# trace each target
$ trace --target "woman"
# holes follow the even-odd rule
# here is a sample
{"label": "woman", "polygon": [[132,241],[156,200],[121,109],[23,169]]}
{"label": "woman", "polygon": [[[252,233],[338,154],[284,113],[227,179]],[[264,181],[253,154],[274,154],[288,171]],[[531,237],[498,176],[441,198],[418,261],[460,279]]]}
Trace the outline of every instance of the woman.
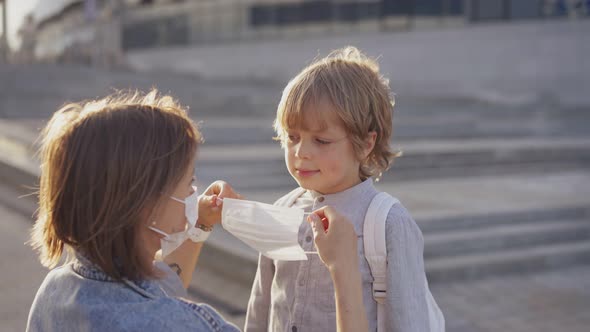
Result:
{"label": "woman", "polygon": [[[192,303],[184,298],[203,243],[215,224],[219,223],[223,198],[239,197],[228,184],[218,181],[209,186],[200,197],[192,184],[196,154],[202,136],[183,110],[170,96],[161,97],[154,90],[148,94],[116,95],[97,101],[67,105],[55,113],[42,134],[40,194],[40,209],[32,237],[32,244],[39,249],[42,263],[51,268],[57,266],[66,248],[68,261],[48,274],[35,297],[29,316],[27,331],[163,331],[237,331],[237,327],[227,322],[209,305]],[[331,223],[327,232],[315,227],[318,249],[323,260],[333,273],[341,331],[366,330],[357,263],[348,257],[356,257],[356,237],[351,225],[330,208],[316,212],[312,222],[316,226],[319,218],[326,218]],[[153,263],[159,249],[164,262]],[[342,237],[351,240],[343,245]]]}

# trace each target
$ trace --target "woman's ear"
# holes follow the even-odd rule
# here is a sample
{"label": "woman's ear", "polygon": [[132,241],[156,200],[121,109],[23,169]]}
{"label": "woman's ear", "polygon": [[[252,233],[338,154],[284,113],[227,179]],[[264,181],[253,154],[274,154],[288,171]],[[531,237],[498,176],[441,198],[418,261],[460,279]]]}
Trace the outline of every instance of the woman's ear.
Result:
{"label": "woman's ear", "polygon": [[156,201],[148,200],[141,209],[139,216],[141,220],[141,225],[153,226],[156,224],[156,220],[159,220],[158,216],[160,213],[160,202]]}
{"label": "woman's ear", "polygon": [[363,159],[366,159],[370,155],[373,150],[375,146],[377,134],[376,131],[372,131],[370,132],[369,132],[367,137],[365,141],[365,148],[363,151]]}

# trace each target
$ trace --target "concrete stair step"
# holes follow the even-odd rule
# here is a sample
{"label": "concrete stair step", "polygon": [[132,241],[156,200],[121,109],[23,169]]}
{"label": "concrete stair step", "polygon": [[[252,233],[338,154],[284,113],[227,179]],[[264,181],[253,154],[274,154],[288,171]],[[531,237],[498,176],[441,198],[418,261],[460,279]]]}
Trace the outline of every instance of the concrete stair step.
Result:
{"label": "concrete stair step", "polygon": [[489,252],[512,248],[520,248],[548,244],[554,244],[582,240],[590,240],[590,220],[562,220],[564,221],[522,223],[499,225],[474,229],[452,230],[424,235],[425,243],[424,258],[428,259],[440,257],[446,257],[468,253]]}
{"label": "concrete stair step", "polygon": [[[582,169],[590,166],[590,139],[570,139],[509,139],[503,140],[485,139],[466,141],[448,140],[442,141],[396,142],[405,155],[395,161],[391,170],[384,174],[382,181],[406,181],[429,178],[534,173]],[[197,176],[206,182],[218,178],[225,179],[239,187],[261,190],[290,187],[293,183],[285,167],[283,153],[277,144],[260,144],[258,145],[204,146],[201,151],[197,169]]]}
{"label": "concrete stair step", "polygon": [[477,214],[467,214],[443,217],[441,218],[417,218],[416,220],[420,228],[424,234],[434,234],[438,232],[455,232],[459,230],[474,231],[484,229],[491,227],[498,227],[509,226],[517,224],[534,223],[538,224],[555,222],[555,220],[587,220],[590,215],[590,207],[586,204],[577,205],[561,204],[556,206],[512,211],[504,211],[495,213]]}
{"label": "concrete stair step", "polygon": [[[487,176],[497,176],[521,174],[531,175],[535,174],[539,175],[553,172],[574,171],[587,168],[587,164],[562,164],[531,163],[524,165],[508,165],[483,167],[467,166],[440,168],[409,168],[399,169],[395,166],[383,175],[380,181],[384,183],[390,183],[411,182],[417,180]],[[210,183],[215,180],[222,179],[239,188],[257,191],[274,190],[281,192],[292,189],[296,182],[290,175],[282,162],[280,166],[273,163],[256,168],[250,165],[242,165],[238,162],[234,165],[226,167],[197,167],[197,178],[203,183]]]}
{"label": "concrete stair step", "polygon": [[[395,140],[456,139],[489,139],[535,137],[553,138],[566,135],[568,137],[587,137],[587,127],[590,122],[590,116],[584,107],[562,107],[558,109],[547,106],[531,106],[512,108],[499,107],[493,104],[477,103],[447,103],[443,101],[431,102],[420,100],[412,100],[395,106],[394,127]],[[206,139],[209,144],[231,144],[236,142],[252,144],[262,144],[269,143],[275,134],[272,128],[277,100],[276,95],[270,100],[262,102],[265,113],[259,111],[260,117],[220,117],[219,114],[227,114],[228,111],[209,109],[205,112],[199,112],[194,115],[196,120],[203,121],[202,130]],[[253,99],[261,102],[259,97]],[[229,130],[232,134],[228,135]]]}
{"label": "concrete stair step", "polygon": [[[146,91],[156,86],[163,93],[168,93],[179,99],[182,104],[190,107],[190,115],[197,118],[216,116],[273,115],[280,95],[281,86],[255,80],[227,80],[203,79],[191,74],[158,72],[154,73],[141,73],[125,69],[107,70],[71,65],[34,64],[25,66],[17,65],[0,65],[0,77],[8,77],[12,79],[0,81],[0,115],[12,118],[40,117],[47,118],[61,105],[67,101],[75,101],[103,96],[112,93],[114,89],[124,90],[129,89]],[[49,80],[53,84],[46,84]]]}
{"label": "concrete stair step", "polygon": [[[533,138],[510,139],[446,140],[432,140],[407,142],[401,141],[395,143],[404,154],[381,179],[385,182],[396,181],[410,181],[419,179],[432,178],[532,173],[530,174],[558,171],[584,169],[590,164],[590,138],[567,138],[555,139]],[[197,166],[197,175],[204,182],[209,182],[215,179],[225,179],[236,186],[253,190],[288,189],[294,184],[285,167],[283,153],[278,144],[204,145],[200,151],[200,156]],[[31,154],[26,159],[36,162],[32,157],[35,151],[30,145],[37,135],[37,128],[43,124],[39,121],[29,120],[20,122],[4,120],[0,122],[0,150],[8,155],[13,155],[17,149],[19,153]]]}
{"label": "concrete stair step", "polygon": [[[491,161],[498,163],[523,163],[566,158],[572,160],[588,161],[590,157],[590,138],[582,137],[575,138],[559,137],[551,138],[533,137],[521,138],[504,139],[484,138],[465,140],[450,139],[420,140],[414,140],[408,141],[395,139],[391,142],[394,148],[403,152],[403,157],[396,160],[396,164],[406,159],[406,167],[424,166],[426,161],[428,166],[445,166],[456,165],[459,159],[464,164],[484,164]],[[223,161],[231,160],[256,164],[263,164],[271,160],[283,160],[285,154],[280,148],[279,143],[269,141],[268,143],[256,144],[228,144],[224,145],[206,144],[200,148],[201,164],[206,166]],[[434,157],[441,158],[437,161]]]}
{"label": "concrete stair step", "polygon": [[[491,103],[465,102],[437,100],[405,99],[403,103],[395,104],[394,129],[395,140],[448,139],[512,138],[535,137],[553,138],[562,136],[573,137],[588,137],[586,128],[590,122],[590,115],[584,107],[573,106],[569,107],[555,107],[543,102],[539,105],[501,106]],[[260,117],[220,117],[219,114],[227,114],[227,112],[211,110],[195,113],[195,119],[203,121],[202,130],[209,144],[229,144],[237,142],[254,144],[269,143],[274,135],[272,124],[278,98],[270,93],[271,99],[263,102],[259,96],[252,98],[262,105],[257,107],[266,108],[266,112],[259,112]],[[232,130],[232,135],[227,135],[228,128]],[[237,135],[240,139],[236,140]]]}
{"label": "concrete stair step", "polygon": [[482,253],[476,253],[450,257],[429,259],[424,262],[428,279],[432,283],[480,279],[488,276],[515,273],[523,273],[538,270],[555,269],[576,264],[590,264],[590,240],[583,240],[569,243],[537,246],[524,249],[514,249]]}

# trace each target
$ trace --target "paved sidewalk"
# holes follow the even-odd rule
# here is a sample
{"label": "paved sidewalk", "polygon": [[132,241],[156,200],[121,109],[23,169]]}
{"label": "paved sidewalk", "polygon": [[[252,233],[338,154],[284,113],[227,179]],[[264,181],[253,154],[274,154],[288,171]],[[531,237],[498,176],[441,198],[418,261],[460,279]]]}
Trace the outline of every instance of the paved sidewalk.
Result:
{"label": "paved sidewalk", "polygon": [[431,291],[445,315],[448,332],[573,332],[588,332],[590,323],[590,266],[580,266],[572,268],[549,272],[505,277],[498,277],[472,282],[431,285]]}
{"label": "paved sidewalk", "polygon": [[[548,272],[515,275],[504,277],[493,277],[482,280],[457,283],[445,283],[430,285],[431,291],[445,316],[447,332],[586,332],[590,323],[590,313],[587,309],[590,305],[590,265],[586,265]],[[223,296],[234,299],[231,308],[220,306],[225,317],[241,327],[244,323],[246,307],[250,292],[249,286],[238,289],[230,285],[230,290],[220,290],[227,286],[224,281],[197,271],[194,278],[206,278],[209,287],[217,292],[228,293]],[[206,300],[207,296],[203,297],[196,296],[195,300]]]}
{"label": "paved sidewalk", "polygon": [[[0,268],[2,272],[2,278],[0,284],[0,330],[6,332],[24,332],[30,307],[37,291],[48,270],[42,267],[34,251],[29,245],[25,244],[29,238],[29,231],[33,224],[30,219],[0,204],[0,251],[3,257],[0,261]],[[0,185],[0,194],[4,193],[5,187]]]}

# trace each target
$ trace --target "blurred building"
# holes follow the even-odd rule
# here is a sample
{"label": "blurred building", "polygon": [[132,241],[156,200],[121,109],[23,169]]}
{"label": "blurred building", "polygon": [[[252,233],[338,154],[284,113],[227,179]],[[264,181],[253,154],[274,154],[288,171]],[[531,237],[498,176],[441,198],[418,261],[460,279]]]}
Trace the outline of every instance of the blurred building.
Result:
{"label": "blurred building", "polygon": [[123,36],[124,49],[145,48],[172,45],[197,44],[238,40],[303,37],[321,34],[336,34],[354,31],[373,31],[436,28],[486,22],[532,19],[543,19],[551,17],[587,17],[590,0],[191,0],[141,0],[135,8],[130,9],[126,18]]}
{"label": "blurred building", "polygon": [[[155,0],[129,11],[126,20],[123,38],[125,49],[152,47],[163,45],[196,44],[242,40],[277,38],[294,38],[324,34],[336,34],[354,31],[377,31],[387,29],[408,29],[417,25],[424,26],[451,25],[464,24],[464,0],[439,0],[435,1],[413,0],[310,0],[211,0],[159,1]],[[420,22],[410,18],[420,16]]]}
{"label": "blurred building", "polygon": [[19,50],[18,51],[16,57],[19,63],[23,63],[26,64],[34,62],[35,58],[35,52],[37,32],[37,27],[33,15],[30,14],[25,17],[17,33],[21,41]]}
{"label": "blurred building", "polygon": [[[167,46],[248,40],[294,38],[313,36],[320,34],[339,34],[356,31],[384,31],[447,27],[485,22],[542,19],[550,17],[587,17],[590,0],[54,0],[40,2],[34,16],[38,22],[37,55],[43,59],[72,58],[105,58],[95,53],[107,53],[107,58],[120,58],[121,49],[126,50]],[[119,48],[116,53],[110,48]]]}
{"label": "blurred building", "polygon": [[2,33],[0,33],[0,63],[8,61],[9,49],[7,38],[7,19],[6,0],[0,0],[0,9],[2,10],[2,14],[0,17],[1,23]]}
{"label": "blurred building", "polygon": [[70,46],[80,43],[88,43],[92,41],[93,37],[92,27],[88,24],[87,20],[84,16],[83,1],[77,0],[54,0],[52,1],[39,1],[34,11],[34,18],[37,23],[37,45],[35,51],[35,55],[39,58],[45,60],[52,60],[61,56]]}
{"label": "blurred building", "polygon": [[121,19],[122,9],[125,5],[134,6],[138,1],[110,0],[53,0],[49,1],[40,1],[35,8],[33,15],[36,22],[36,39],[35,54],[37,59],[41,61],[53,61],[115,64],[121,62],[121,36],[122,30]]}

